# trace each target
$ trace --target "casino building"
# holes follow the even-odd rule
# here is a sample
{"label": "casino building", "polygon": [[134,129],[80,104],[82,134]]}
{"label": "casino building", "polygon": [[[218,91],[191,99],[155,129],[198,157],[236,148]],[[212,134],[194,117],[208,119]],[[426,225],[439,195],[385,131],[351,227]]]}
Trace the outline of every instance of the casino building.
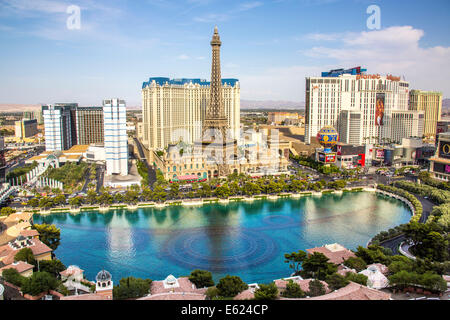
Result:
{"label": "casino building", "polygon": [[341,142],[358,145],[385,142],[389,140],[399,143],[402,138],[415,137],[422,137],[424,116],[423,111],[409,110],[409,83],[398,77],[390,75],[366,74],[367,70],[357,67],[348,70],[340,69],[323,72],[320,77],[306,77],[305,118],[305,143],[311,144],[311,137],[315,137],[321,128],[325,126],[331,126],[337,129],[341,138]]}
{"label": "casino building", "polygon": [[445,181],[450,181],[450,131],[445,133],[440,133],[439,136],[438,148],[434,157],[430,158],[430,173],[433,178]]}

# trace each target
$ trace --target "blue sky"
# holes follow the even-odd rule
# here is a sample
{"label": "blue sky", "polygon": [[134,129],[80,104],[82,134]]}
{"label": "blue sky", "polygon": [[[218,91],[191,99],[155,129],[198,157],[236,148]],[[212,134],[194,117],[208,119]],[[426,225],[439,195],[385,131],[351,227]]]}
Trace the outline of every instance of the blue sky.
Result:
{"label": "blue sky", "polygon": [[[128,106],[139,106],[141,99],[140,92],[142,83],[150,77],[163,76],[172,78],[197,77],[210,79],[210,41],[214,26],[218,26],[222,41],[222,76],[241,79],[241,99],[304,101],[305,77],[317,75],[331,68],[365,66],[369,73],[392,74],[406,77],[412,88],[443,91],[445,97],[450,97],[450,36],[450,0],[421,1],[407,0],[386,1],[342,0],[217,1],[213,0],[113,0],[105,1],[75,0],[0,0],[0,40],[2,44],[0,52],[0,103],[16,103],[33,104],[76,101],[82,105],[98,105],[105,97],[120,97],[126,99]],[[368,30],[366,23],[369,16],[365,11],[370,4],[377,4],[381,10],[381,30]],[[81,29],[67,30],[66,23],[69,15],[66,11],[71,4],[81,7]]]}

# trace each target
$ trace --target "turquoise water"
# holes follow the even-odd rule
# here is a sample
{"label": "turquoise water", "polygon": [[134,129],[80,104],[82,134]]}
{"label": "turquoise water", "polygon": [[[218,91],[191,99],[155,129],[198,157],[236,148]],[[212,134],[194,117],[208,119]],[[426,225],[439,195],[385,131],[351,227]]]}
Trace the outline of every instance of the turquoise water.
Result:
{"label": "turquoise water", "polygon": [[324,195],[320,197],[305,197],[298,199],[260,200],[252,202],[237,202],[226,205],[212,204],[196,207],[172,207],[163,209],[143,208],[133,211],[119,209],[103,213],[97,211],[85,212],[78,214],[58,213],[46,216],[34,215],[34,223],[55,223],[61,230],[61,243],[55,254],[67,266],[73,264],[80,266],[91,281],[102,268],[111,272],[115,281],[127,276],[133,276],[161,280],[171,273],[177,277],[187,275],[195,268],[210,270],[216,281],[227,274],[238,275],[248,283],[256,282],[262,283],[290,275],[291,271],[284,261],[284,254],[337,242],[350,249],[355,249],[359,245],[365,246],[369,239],[379,232],[409,221],[411,217],[410,211],[402,202],[372,193],[360,192],[340,195]]}

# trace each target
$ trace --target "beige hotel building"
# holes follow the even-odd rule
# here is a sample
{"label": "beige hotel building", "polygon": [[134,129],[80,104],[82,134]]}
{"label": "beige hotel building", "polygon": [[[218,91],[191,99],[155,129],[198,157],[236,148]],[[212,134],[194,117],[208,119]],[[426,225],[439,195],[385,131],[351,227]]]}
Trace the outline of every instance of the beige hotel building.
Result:
{"label": "beige hotel building", "polygon": [[424,123],[424,136],[430,139],[435,140],[435,136],[437,131],[437,122],[441,121],[442,103],[442,92],[436,92],[416,90],[411,90],[410,94],[409,107],[410,110],[415,110],[424,111],[425,116]]}
{"label": "beige hotel building", "polygon": [[[146,148],[150,150],[161,150],[182,140],[185,144],[192,144],[202,136],[202,128],[210,98],[210,83],[202,79],[172,79],[160,78],[150,78],[148,82],[144,82],[142,89],[143,123],[138,128],[138,136]],[[222,79],[222,87],[224,107],[230,130],[231,138],[238,139],[240,127],[240,85],[238,79]]]}

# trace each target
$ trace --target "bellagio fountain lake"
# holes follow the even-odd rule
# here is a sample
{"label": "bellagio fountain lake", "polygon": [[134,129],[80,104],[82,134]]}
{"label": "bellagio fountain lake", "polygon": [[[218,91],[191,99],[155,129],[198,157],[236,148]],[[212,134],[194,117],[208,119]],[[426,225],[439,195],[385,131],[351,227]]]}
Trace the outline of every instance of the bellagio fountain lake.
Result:
{"label": "bellagio fountain lake", "polygon": [[330,194],[319,197],[309,196],[297,199],[257,200],[253,202],[231,202],[227,204],[208,204],[196,207],[176,206],[161,209],[149,207],[131,211],[124,209],[111,210],[107,212],[87,211],[78,214],[58,213],[45,216],[34,215],[34,224],[47,223],[54,224],[61,229],[61,244],[54,253],[66,266],[77,265],[83,269],[88,279],[93,279],[99,270],[105,269],[112,273],[114,282],[128,276],[161,280],[172,274],[177,277],[189,275],[193,269],[211,270],[215,281],[228,274],[240,276],[247,283],[266,283],[292,274],[288,264],[284,262],[284,254],[337,242],[349,249],[356,249],[359,245],[365,246],[370,239],[379,232],[410,221],[411,213],[408,207],[400,201],[370,192],[355,192],[357,193]]}

